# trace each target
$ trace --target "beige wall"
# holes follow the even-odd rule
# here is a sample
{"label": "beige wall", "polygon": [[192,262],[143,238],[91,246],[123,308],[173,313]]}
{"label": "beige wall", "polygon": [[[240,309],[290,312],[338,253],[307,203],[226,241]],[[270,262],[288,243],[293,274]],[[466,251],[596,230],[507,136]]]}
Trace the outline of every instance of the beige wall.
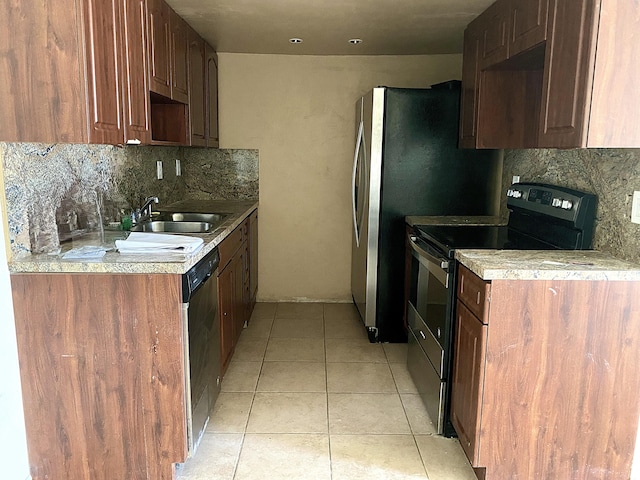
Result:
{"label": "beige wall", "polygon": [[350,265],[351,247],[350,186],[355,130],[355,101],[374,86],[427,87],[433,83],[461,77],[461,55],[421,56],[307,56],[223,54],[219,54],[219,104],[221,148],[259,148],[260,227],[259,232],[259,299],[263,301],[302,300],[350,301]]}

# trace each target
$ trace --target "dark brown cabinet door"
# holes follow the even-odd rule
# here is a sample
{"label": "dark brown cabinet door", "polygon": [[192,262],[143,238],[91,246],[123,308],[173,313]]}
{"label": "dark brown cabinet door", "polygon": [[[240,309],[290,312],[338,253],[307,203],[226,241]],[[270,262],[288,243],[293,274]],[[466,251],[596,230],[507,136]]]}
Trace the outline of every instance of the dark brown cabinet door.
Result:
{"label": "dark brown cabinet door", "polygon": [[191,145],[198,146],[206,146],[205,132],[206,128],[205,107],[206,109],[205,94],[205,41],[192,31],[189,49],[190,73],[190,103],[189,101],[190,119]]}
{"label": "dark brown cabinet door", "polygon": [[189,32],[190,28],[184,20],[171,10],[170,20],[171,34],[171,98],[179,102],[189,104]]}
{"label": "dark brown cabinet door", "polygon": [[221,367],[221,374],[224,375],[232,356],[235,344],[234,337],[234,309],[235,305],[234,292],[234,277],[232,265],[231,263],[223,271],[219,273],[218,279],[219,297],[220,331]]}
{"label": "dark brown cabinet door", "polygon": [[256,300],[258,285],[258,213],[256,209],[250,216],[249,236],[249,254],[250,264],[249,268],[250,298],[251,303],[250,310],[251,312],[256,302]]}
{"label": "dark brown cabinet door", "polygon": [[124,143],[123,100],[119,90],[122,82],[123,69],[121,52],[122,36],[120,31],[121,13],[119,4],[120,0],[85,0],[84,5],[85,45],[86,49],[87,94],[89,134],[89,143],[120,144]]}
{"label": "dark brown cabinet door", "polygon": [[243,255],[243,295],[242,299],[243,309],[243,318],[245,323],[248,324],[252,310],[251,290],[251,286],[250,282],[251,278],[250,263],[251,265],[250,224],[251,221],[249,216],[244,223],[245,239],[243,247],[244,254]]}
{"label": "dark brown cabinet door", "polygon": [[125,111],[125,143],[138,143],[147,144],[151,143],[148,62],[147,11],[147,0],[123,0],[122,32],[124,44],[124,83],[123,87]]}
{"label": "dark brown cabinet door", "polygon": [[[51,142],[88,143],[86,87],[85,67],[83,63],[84,39],[84,26],[75,20],[82,18],[85,5],[81,2],[70,0],[57,0],[53,2],[44,2],[40,0],[22,0],[18,2],[4,2],[1,8],[0,23],[0,69],[4,86],[0,90],[0,141],[17,142]],[[45,41],[45,38],[55,39],[55,44]]]}
{"label": "dark brown cabinet door", "polygon": [[546,40],[547,36],[547,19],[549,0],[510,0],[511,4],[510,13],[510,22],[509,55],[512,56],[522,52]]}
{"label": "dark brown cabinet door", "polygon": [[149,54],[150,68],[150,90],[154,92],[169,98],[171,97],[171,58],[170,51],[171,45],[170,16],[171,10],[164,0],[149,0],[149,23],[148,21],[150,50]]}
{"label": "dark brown cabinet door", "polygon": [[472,22],[467,28],[464,33],[461,102],[460,110],[459,145],[462,148],[475,148],[477,140],[478,99],[480,86],[479,51],[480,39],[478,27],[476,22]]}
{"label": "dark brown cabinet door", "polygon": [[508,39],[509,7],[507,0],[498,0],[487,9],[478,19],[478,24],[480,39],[480,69],[496,64],[507,59],[509,55],[508,49],[509,45]]}
{"label": "dark brown cabinet door", "polygon": [[586,143],[586,138],[592,80],[590,73],[594,53],[596,24],[595,11],[599,0],[588,0],[580,2],[557,0],[550,0],[550,15],[549,36],[546,47],[539,138],[539,147],[577,147]]}
{"label": "dark brown cabinet door", "polygon": [[[11,279],[18,351],[24,396],[24,407],[31,474],[34,479],[142,479],[171,480],[175,462],[184,462],[187,456],[186,445],[185,378],[180,274],[42,274],[13,274]],[[129,297],[162,299],[162,301],[126,302]],[[51,441],[62,434],[64,441]],[[41,322],[33,322],[34,318],[47,319]]]}
{"label": "dark brown cabinet door", "polygon": [[218,62],[216,52],[208,45],[206,45],[206,73],[207,95],[207,130],[206,134],[207,140],[207,146],[212,147],[219,147],[218,114]]}
{"label": "dark brown cabinet door", "polygon": [[477,465],[477,453],[480,428],[480,412],[485,366],[487,326],[482,324],[459,300],[457,303],[455,347],[451,408],[451,420],[459,436],[460,443],[472,465]]}
{"label": "dark brown cabinet door", "polygon": [[245,319],[244,286],[244,266],[246,255],[243,245],[231,262],[231,267],[233,271],[234,306],[234,343],[237,342],[244,326]]}

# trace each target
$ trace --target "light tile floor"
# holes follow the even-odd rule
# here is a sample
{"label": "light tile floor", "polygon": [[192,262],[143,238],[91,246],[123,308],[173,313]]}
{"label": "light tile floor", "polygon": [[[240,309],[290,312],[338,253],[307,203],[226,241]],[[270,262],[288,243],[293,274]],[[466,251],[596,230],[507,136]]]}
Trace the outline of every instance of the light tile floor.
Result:
{"label": "light tile floor", "polygon": [[353,306],[348,304],[286,303],[258,303],[248,327],[243,331],[222,385],[222,390],[206,432],[194,457],[178,468],[178,480],[302,479],[363,480],[381,479],[476,480],[457,440],[434,435],[434,428],[406,368],[406,344],[371,344]]}

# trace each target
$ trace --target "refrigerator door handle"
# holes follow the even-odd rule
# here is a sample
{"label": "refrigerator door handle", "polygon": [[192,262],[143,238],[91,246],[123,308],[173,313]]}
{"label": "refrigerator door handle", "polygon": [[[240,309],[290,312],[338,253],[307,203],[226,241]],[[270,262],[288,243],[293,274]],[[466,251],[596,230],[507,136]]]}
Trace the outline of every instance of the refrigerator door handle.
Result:
{"label": "refrigerator door handle", "polygon": [[[359,180],[356,178],[358,170],[358,166],[360,150],[363,141],[364,129],[363,121],[360,122],[356,141],[352,177],[352,214],[356,246],[359,247],[360,241],[360,232],[358,227],[357,214],[357,198],[356,198]],[[360,192],[361,195],[364,192]]]}

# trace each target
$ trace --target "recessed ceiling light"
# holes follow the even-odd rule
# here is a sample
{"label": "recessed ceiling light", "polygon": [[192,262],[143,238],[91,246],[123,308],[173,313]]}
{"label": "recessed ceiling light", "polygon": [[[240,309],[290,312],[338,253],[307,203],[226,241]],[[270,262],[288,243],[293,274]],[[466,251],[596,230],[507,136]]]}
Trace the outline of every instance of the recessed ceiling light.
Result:
{"label": "recessed ceiling light", "polygon": [[349,39],[348,42],[353,45],[356,45],[362,43],[362,39],[358,38],[351,38],[353,39]]}
{"label": "recessed ceiling light", "polygon": [[290,43],[295,44],[299,44],[303,42],[304,41],[300,38],[290,38],[289,41]]}

